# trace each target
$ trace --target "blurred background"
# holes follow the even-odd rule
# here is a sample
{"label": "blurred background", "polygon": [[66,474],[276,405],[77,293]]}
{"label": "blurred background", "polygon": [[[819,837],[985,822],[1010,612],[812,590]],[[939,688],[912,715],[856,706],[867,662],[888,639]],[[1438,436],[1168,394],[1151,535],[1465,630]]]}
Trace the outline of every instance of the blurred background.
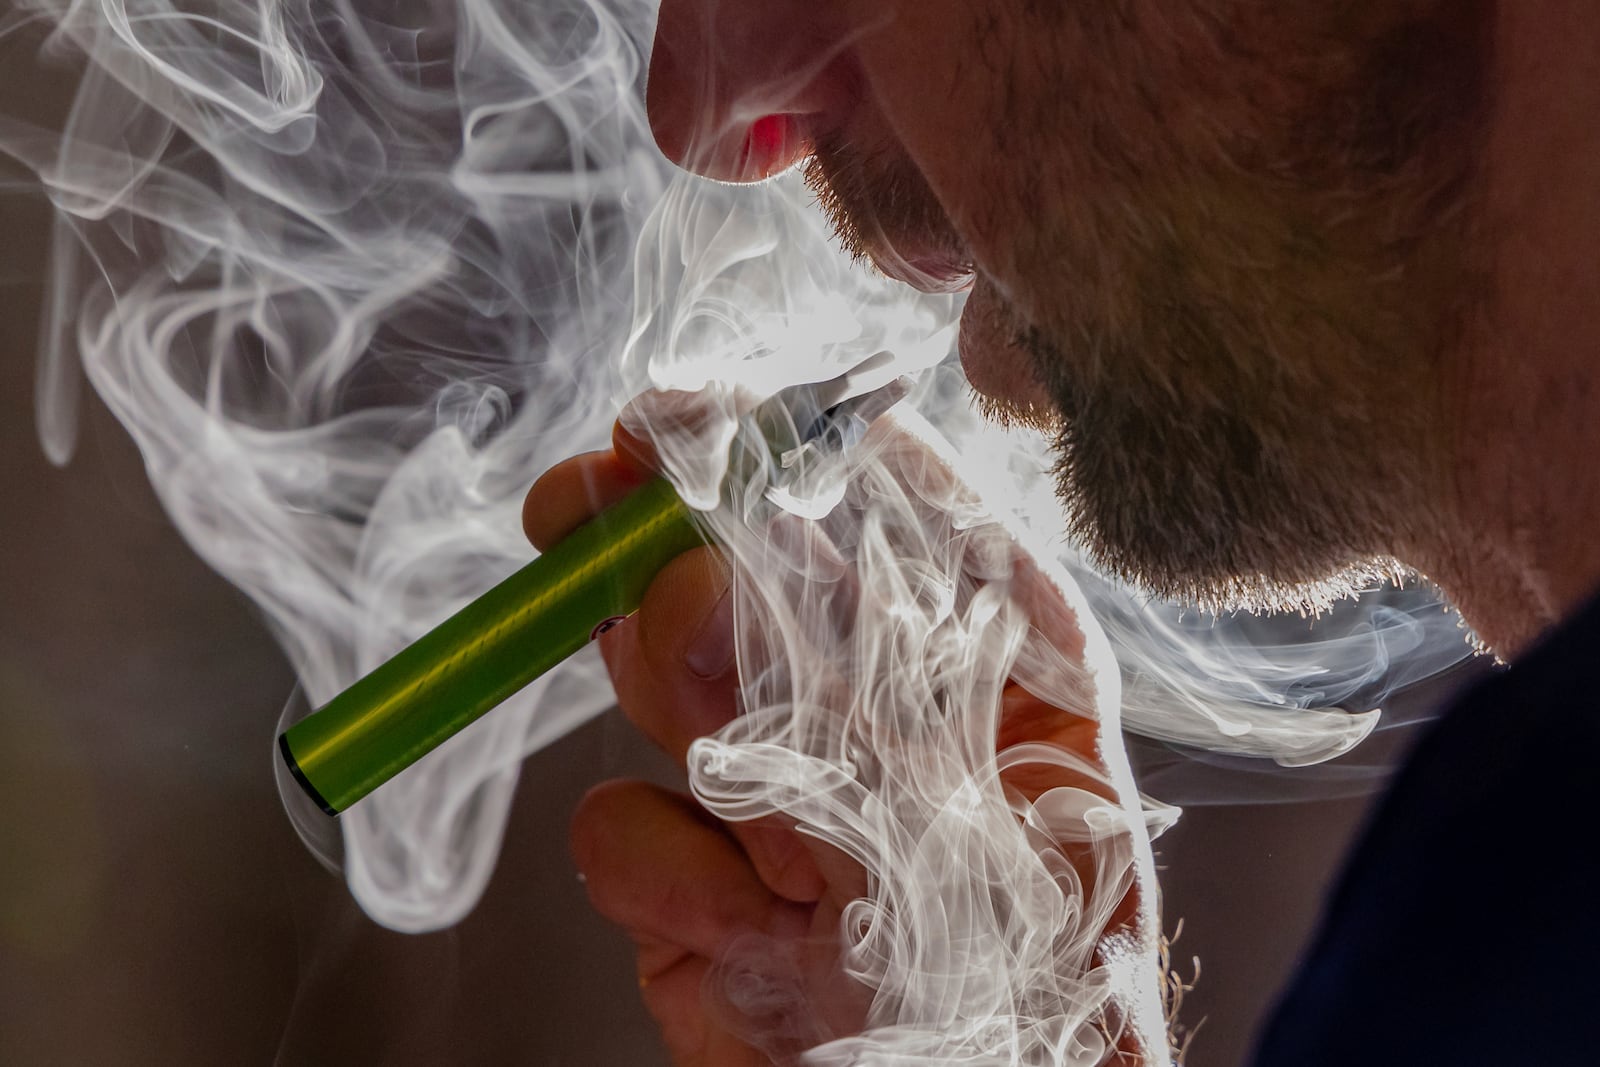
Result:
{"label": "blurred background", "polygon": [[[591,915],[565,848],[566,819],[584,790],[603,779],[630,774],[671,782],[676,773],[613,712],[526,762],[499,866],[482,904],[456,929],[425,936],[396,935],[366,920],[338,880],[305,851],[283,815],[273,776],[275,727],[294,680],[247,601],[198,561],[170,526],[148,486],[137,450],[90,393],[78,453],[65,470],[48,465],[37,444],[32,417],[33,351],[46,264],[48,205],[18,188],[24,173],[0,163],[0,236],[0,779],[0,1064],[564,1065],[665,1064],[637,996],[625,939]],[[1311,803],[1194,807],[1157,845],[1168,928],[1184,923],[1173,957],[1186,977],[1197,955],[1204,969],[1180,1016],[1196,1033],[1187,1061],[1193,1067],[1223,1067],[1242,1061],[1257,1023],[1304,941],[1366,802],[1352,799]],[[41,124],[60,123],[75,79],[70,68],[40,65],[27,33],[0,40],[0,111]],[[1431,702],[1436,693],[1413,690],[1401,700]]]}

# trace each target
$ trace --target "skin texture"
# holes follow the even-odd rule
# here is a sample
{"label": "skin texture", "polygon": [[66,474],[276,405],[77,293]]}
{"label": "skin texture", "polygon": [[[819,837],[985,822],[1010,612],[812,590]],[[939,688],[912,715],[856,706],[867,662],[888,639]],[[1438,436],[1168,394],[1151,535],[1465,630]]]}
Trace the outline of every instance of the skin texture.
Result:
{"label": "skin texture", "polygon": [[[1445,3],[1432,0],[1119,0],[1101,5],[957,0],[664,0],[648,86],[651,121],[663,152],[689,169],[723,180],[757,180],[802,160],[845,245],[893,276],[925,288],[973,287],[961,333],[962,361],[989,411],[1057,435],[1061,492],[1073,531],[1103,565],[1157,592],[1228,605],[1320,604],[1371,572],[1405,566],[1436,582],[1487,646],[1510,659],[1600,587],[1600,429],[1594,417],[1600,286],[1592,251],[1600,237],[1600,12],[1583,0]],[[699,994],[708,959],[736,926],[807,931],[851,893],[851,872],[782,828],[715,827],[682,800],[635,785],[599,789],[575,822],[574,849],[599,908],[636,937],[645,996],[679,1064],[765,1063],[726,1031]],[[698,553],[664,572],[639,615],[603,638],[624,709],[670,753],[732,713],[732,677],[695,674],[685,619],[710,617],[726,580],[714,560]],[[551,544],[649,463],[625,440],[620,450],[557,467],[530,495],[530,537]],[[1071,717],[1034,706],[1012,728],[1086,751],[1094,741],[1064,730]]]}

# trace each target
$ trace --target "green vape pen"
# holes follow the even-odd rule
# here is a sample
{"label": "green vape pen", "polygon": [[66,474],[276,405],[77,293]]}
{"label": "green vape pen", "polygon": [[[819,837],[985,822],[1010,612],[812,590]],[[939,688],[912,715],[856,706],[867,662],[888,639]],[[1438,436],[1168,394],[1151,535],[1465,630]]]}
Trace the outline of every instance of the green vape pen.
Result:
{"label": "green vape pen", "polygon": [[[589,642],[614,621],[636,611],[651,580],[674,556],[706,542],[692,513],[665,479],[656,477],[459,611],[279,737],[280,753],[300,786],[326,813],[337,815]],[[847,377],[779,394],[744,421],[748,431],[735,442],[736,470],[752,461],[780,463],[784,452],[811,441],[828,448],[842,447],[905,393],[902,379],[850,400]]]}

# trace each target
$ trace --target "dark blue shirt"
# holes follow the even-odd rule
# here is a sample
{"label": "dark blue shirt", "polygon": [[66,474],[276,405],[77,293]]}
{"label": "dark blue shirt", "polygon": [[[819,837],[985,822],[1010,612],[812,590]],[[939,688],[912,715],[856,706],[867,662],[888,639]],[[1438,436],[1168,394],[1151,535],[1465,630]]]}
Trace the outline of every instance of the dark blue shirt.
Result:
{"label": "dark blue shirt", "polygon": [[1434,1065],[1600,1066],[1600,775],[1600,604],[1598,599],[1508,669],[1467,690],[1429,731],[1400,771],[1352,855],[1306,957],[1259,1040],[1255,1067],[1430,1067]]}

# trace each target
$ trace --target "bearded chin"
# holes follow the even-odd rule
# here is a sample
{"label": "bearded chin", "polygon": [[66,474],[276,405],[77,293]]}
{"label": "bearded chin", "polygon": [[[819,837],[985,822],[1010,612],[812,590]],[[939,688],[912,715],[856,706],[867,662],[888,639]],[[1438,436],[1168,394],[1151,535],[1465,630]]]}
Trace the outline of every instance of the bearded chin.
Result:
{"label": "bearded chin", "polygon": [[1212,399],[1196,401],[1169,385],[1120,373],[1095,382],[1073,380],[1070,363],[1033,339],[1039,371],[1061,415],[1055,429],[1057,486],[1073,539],[1098,568],[1148,594],[1216,610],[1320,610],[1381,578],[1399,574],[1400,564],[1371,548],[1369,500],[1339,472],[1333,458],[1291,436],[1296,425],[1316,421],[1299,412],[1228,408]]}

